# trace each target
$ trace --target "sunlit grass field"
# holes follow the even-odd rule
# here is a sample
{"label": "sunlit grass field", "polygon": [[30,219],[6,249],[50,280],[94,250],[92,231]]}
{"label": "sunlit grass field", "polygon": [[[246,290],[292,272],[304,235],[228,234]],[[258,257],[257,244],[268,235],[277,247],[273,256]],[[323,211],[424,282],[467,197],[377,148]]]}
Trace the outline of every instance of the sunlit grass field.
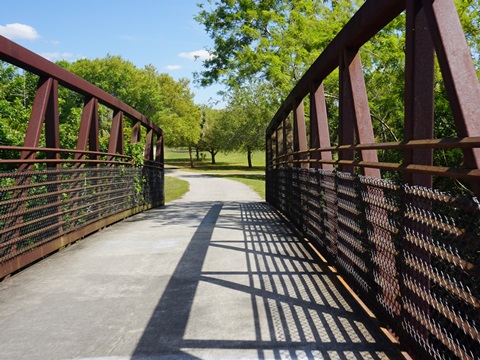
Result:
{"label": "sunlit grass field", "polygon": [[252,168],[248,168],[247,155],[246,153],[237,153],[239,152],[225,154],[220,152],[216,156],[216,164],[211,164],[211,158],[209,152],[204,152],[200,153],[200,160],[195,159],[197,154],[193,153],[195,167],[191,169],[188,150],[180,149],[165,149],[165,163],[170,166],[183,168],[185,169],[204,171],[215,171],[238,172],[257,172],[264,173],[265,167],[265,152],[255,152],[252,156]]}
{"label": "sunlit grass field", "polygon": [[165,202],[167,203],[180,198],[189,190],[189,184],[187,181],[168,176],[165,176]]}
{"label": "sunlit grass field", "polygon": [[[210,154],[206,152],[201,153],[198,161],[194,152],[194,168],[190,168],[190,163],[188,150],[182,149],[165,149],[165,163],[167,167],[172,167],[181,168],[182,170],[203,172],[213,176],[222,177],[241,182],[245,184],[254,190],[264,199],[265,197],[265,152],[255,152],[252,157],[252,168],[248,168],[247,153],[228,153],[230,154],[218,153],[216,156],[216,164],[211,164]],[[165,189],[166,197],[170,190],[170,184],[166,183]]]}

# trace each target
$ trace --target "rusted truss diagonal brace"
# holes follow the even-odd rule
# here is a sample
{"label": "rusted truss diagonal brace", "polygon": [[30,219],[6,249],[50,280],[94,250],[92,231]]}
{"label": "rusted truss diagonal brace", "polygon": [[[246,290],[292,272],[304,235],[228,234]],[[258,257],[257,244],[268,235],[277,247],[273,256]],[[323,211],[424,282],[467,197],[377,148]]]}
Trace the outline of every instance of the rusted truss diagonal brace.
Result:
{"label": "rusted truss diagonal brace", "polygon": [[117,153],[123,155],[124,151],[123,140],[123,111],[116,110],[114,114],[112,121],[111,129],[110,133],[108,153]]}
{"label": "rusted truss diagonal brace", "polygon": [[[295,107],[294,118],[294,152],[303,151],[307,151],[307,140],[305,120],[303,99],[297,103]],[[296,156],[299,157],[297,160],[306,159],[308,155],[307,153]],[[308,167],[308,164],[300,163],[299,167]]]}
{"label": "rusted truss diagonal brace", "polygon": [[[24,143],[24,147],[38,147],[43,125],[45,122],[45,128],[46,146],[49,148],[59,148],[59,124],[58,101],[58,82],[52,78],[41,78],[39,81],[25,138]],[[36,159],[36,153],[32,151],[22,151],[20,160],[29,159]],[[56,159],[60,156],[55,153],[48,153],[47,157],[51,159]],[[29,164],[20,164],[19,171],[27,169]],[[56,166],[55,163],[50,166]]]}
{"label": "rusted truss diagonal brace", "polygon": [[[323,84],[321,84],[317,87],[313,86],[310,95],[310,148],[313,149],[329,147],[331,146],[330,139],[330,134],[327,114],[325,97]],[[321,152],[316,151],[311,154],[311,159],[328,160],[332,160],[332,155],[331,151]],[[333,170],[333,166],[330,164],[320,164],[320,168],[324,170]],[[317,163],[313,163],[313,168],[318,168],[319,164]]]}
{"label": "rusted truss diagonal brace", "polygon": [[134,144],[140,141],[141,135],[140,131],[141,125],[141,123],[137,121],[132,128],[131,133],[131,144]]}
{"label": "rusted truss diagonal brace", "polygon": [[[90,151],[99,151],[99,145],[98,134],[99,130],[98,117],[98,100],[95,98],[91,98],[87,100],[86,99],[82,114],[79,132],[79,136],[77,142],[76,150],[84,151],[87,150],[87,144]],[[75,159],[84,159],[85,155],[78,153],[75,155]],[[97,158],[97,156],[93,155],[89,158]]]}
{"label": "rusted truss diagonal brace", "polygon": [[[340,145],[355,144],[355,135],[359,144],[375,142],[366,89],[360,57],[356,50],[345,50],[340,61],[340,123]],[[378,162],[378,158],[375,150],[361,150],[361,160],[371,162]],[[379,169],[368,169],[362,169],[363,175],[380,178],[380,173]],[[353,159],[353,151],[343,151],[340,154],[342,160]],[[353,172],[353,167],[349,166],[344,166],[344,171]]]}
{"label": "rusted truss diagonal brace", "polygon": [[146,160],[153,160],[153,152],[154,148],[153,139],[153,131],[149,131],[147,134],[146,139],[146,143],[145,147],[144,156]]}

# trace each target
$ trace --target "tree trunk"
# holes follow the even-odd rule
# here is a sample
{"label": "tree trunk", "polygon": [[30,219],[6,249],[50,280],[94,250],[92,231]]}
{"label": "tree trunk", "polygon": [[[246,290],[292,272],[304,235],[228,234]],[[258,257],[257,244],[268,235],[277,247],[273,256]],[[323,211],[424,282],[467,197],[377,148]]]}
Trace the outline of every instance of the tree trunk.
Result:
{"label": "tree trunk", "polygon": [[210,151],[211,157],[211,164],[216,164],[215,158],[216,152],[214,151]]}
{"label": "tree trunk", "polygon": [[200,156],[199,149],[200,148],[196,147],[196,158],[198,162],[200,160]]}
{"label": "tree trunk", "polygon": [[190,164],[191,168],[194,168],[194,163],[192,153],[192,146],[190,146],[188,147],[189,151]]}
{"label": "tree trunk", "polygon": [[251,168],[252,168],[252,159],[251,156],[252,158],[251,154],[252,156],[252,151],[248,150],[247,153],[248,163],[248,167]]}

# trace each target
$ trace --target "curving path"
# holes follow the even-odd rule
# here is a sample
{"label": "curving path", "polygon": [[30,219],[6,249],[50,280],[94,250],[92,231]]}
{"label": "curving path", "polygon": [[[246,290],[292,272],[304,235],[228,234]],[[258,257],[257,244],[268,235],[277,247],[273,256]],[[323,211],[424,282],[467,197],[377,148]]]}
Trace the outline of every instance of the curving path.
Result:
{"label": "curving path", "polygon": [[234,181],[191,173],[174,172],[169,174],[190,181],[191,190],[182,198],[163,207],[134,216],[97,233],[9,278],[0,284],[0,359],[277,359],[396,359],[400,357],[397,349],[343,288],[337,278],[295,234],[268,205],[246,186]]}

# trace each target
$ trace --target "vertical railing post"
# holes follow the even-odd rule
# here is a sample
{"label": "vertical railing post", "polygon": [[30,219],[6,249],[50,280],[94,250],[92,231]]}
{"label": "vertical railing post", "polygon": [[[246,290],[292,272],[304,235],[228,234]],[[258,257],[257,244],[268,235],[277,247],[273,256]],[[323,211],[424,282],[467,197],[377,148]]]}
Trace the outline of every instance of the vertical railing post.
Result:
{"label": "vertical railing post", "polygon": [[[330,147],[330,136],[323,83],[318,86],[313,85],[310,95],[310,149]],[[316,160],[332,160],[332,155],[331,151],[314,151],[310,154],[310,158]],[[310,167],[316,168],[320,168],[324,170],[333,170],[333,165],[315,162],[310,163]]]}
{"label": "vertical railing post", "polygon": [[294,159],[295,160],[294,167],[309,168],[308,163],[303,162],[308,159],[308,154],[305,152],[308,150],[307,146],[306,123],[305,125],[304,107],[303,100],[299,100],[296,104],[294,111],[294,148],[293,150],[295,153],[300,152],[304,152],[300,154],[295,154]]}
{"label": "vertical railing post", "polygon": [[[368,101],[365,82],[359,53],[355,50],[346,50],[344,53],[344,64],[343,79],[342,83],[344,87],[342,97],[345,99],[344,115],[348,120],[348,124],[354,123],[357,143],[362,144],[374,143],[375,140]],[[360,160],[377,164],[378,160],[376,150],[360,150]],[[381,178],[380,169],[369,168],[364,167],[361,172],[366,176]],[[350,139],[352,134],[348,134]],[[350,144],[354,144],[352,141]]]}
{"label": "vertical railing post", "polygon": [[[339,74],[339,87],[340,91],[339,100],[339,145],[353,145],[355,141],[355,124],[352,100],[350,92],[349,75],[348,63],[344,53],[342,52],[340,59]],[[354,160],[355,155],[353,150],[341,150],[338,155],[340,160]],[[340,171],[352,173],[354,172],[354,166],[342,164],[338,167]]]}
{"label": "vertical railing post", "polygon": [[283,161],[286,162],[286,166],[284,163],[284,167],[289,167],[290,165],[290,157],[286,154],[288,154],[288,135],[287,122],[289,119],[289,114],[285,114],[285,116],[282,122],[282,131],[281,129],[282,137],[282,149]]}
{"label": "vertical railing post", "polygon": [[[85,151],[87,150],[87,144],[89,147],[89,151],[99,151],[98,128],[98,99],[91,97],[85,99],[85,103],[83,108],[82,113],[79,131],[79,135],[77,141],[76,150]],[[86,157],[84,154],[80,154],[76,153],[74,158],[77,160],[82,160]],[[90,155],[88,159],[97,159],[97,155]]]}
{"label": "vertical railing post", "polygon": [[[434,49],[424,10],[420,0],[406,2],[406,53],[405,76],[405,103],[404,140],[432,139],[434,128]],[[421,209],[429,213],[432,205],[419,201],[414,197],[405,193],[402,200],[403,206],[402,238],[399,261],[403,277],[399,278],[401,295],[404,303],[408,301],[415,303],[418,309],[427,317],[429,316],[429,306],[425,299],[421,298],[407,287],[404,280],[413,280],[428,293],[431,284],[428,278],[406,265],[405,260],[408,256],[413,256],[417,259],[430,263],[430,256],[428,252],[407,240],[410,235],[419,233],[426,242],[431,236],[431,232],[429,228],[406,216],[407,208],[412,207]],[[404,153],[404,164],[433,165],[433,149],[406,149]],[[427,339],[429,332],[403,306],[401,310],[401,317],[404,322],[412,325],[417,336]],[[432,187],[432,176],[427,174],[414,174],[404,173],[404,182],[412,186]],[[415,346],[415,342],[412,342],[406,346]]]}
{"label": "vertical railing post", "polygon": [[[274,130],[275,132],[275,167],[277,170],[280,166],[280,156],[283,154],[281,150],[280,151],[280,146],[284,144],[283,143],[282,136],[278,133],[280,133],[280,127],[279,127]],[[279,140],[280,138],[280,142]]]}
{"label": "vertical railing post", "polygon": [[[405,87],[405,99],[404,140],[433,139],[433,105],[434,97],[433,93],[434,81],[434,51],[424,12],[419,1],[407,1],[406,44]],[[406,149],[404,153],[404,164],[433,165],[433,149]],[[428,187],[432,187],[432,176],[424,174],[414,174],[404,173],[404,183]]]}
{"label": "vertical railing post", "polygon": [[[122,155],[124,154],[123,133],[123,112],[115,109],[114,114],[112,121],[109,143],[108,152],[112,154],[118,153]],[[114,160],[114,156],[110,156],[109,159],[110,161]]]}
{"label": "vertical railing post", "polygon": [[[38,147],[40,137],[46,113],[48,107],[53,105],[49,100],[52,94],[52,91],[54,80],[53,78],[40,78],[38,84],[36,93],[33,104],[29,122],[24,141],[24,147]],[[36,153],[31,151],[23,151],[19,160],[36,159]],[[27,169],[31,166],[26,163],[20,165],[19,170],[20,171]],[[55,135],[53,135],[53,141],[51,137],[48,137],[52,143],[55,143]]]}
{"label": "vertical railing post", "polygon": [[[59,123],[58,98],[58,81],[51,78],[51,82],[52,82],[47,104],[45,116],[45,134],[46,146],[47,148],[58,149],[60,148]],[[47,152],[46,157],[48,159],[58,159],[60,158],[59,154],[56,150],[55,152]],[[60,164],[56,163],[48,163],[46,167],[53,168],[58,168]]]}
{"label": "vertical railing post", "polygon": [[141,131],[140,133],[141,127],[141,123],[138,121],[136,121],[132,128],[131,133],[131,144],[134,144],[139,142],[141,137]]}
{"label": "vertical railing post", "polygon": [[155,161],[163,166],[164,162],[164,136],[163,131],[162,133],[157,135],[157,140],[155,144],[156,148],[155,149]]}
{"label": "vertical railing post", "polygon": [[145,159],[149,161],[153,160],[153,129],[149,129],[147,133],[146,140],[144,155]]}

